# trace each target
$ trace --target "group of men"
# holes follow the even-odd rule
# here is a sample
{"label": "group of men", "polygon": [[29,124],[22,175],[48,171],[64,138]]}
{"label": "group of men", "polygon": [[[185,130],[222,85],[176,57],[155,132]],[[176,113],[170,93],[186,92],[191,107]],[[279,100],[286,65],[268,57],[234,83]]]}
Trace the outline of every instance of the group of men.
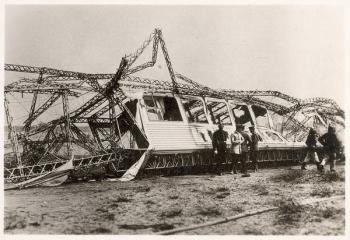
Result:
{"label": "group of men", "polygon": [[[236,131],[229,136],[227,132],[223,130],[223,125],[220,123],[217,131],[214,132],[212,140],[214,154],[214,158],[216,163],[215,168],[217,174],[222,176],[224,164],[228,155],[232,157],[231,162],[232,174],[237,174],[238,170],[237,167],[239,162],[241,162],[241,171],[244,177],[249,177],[247,166],[247,162],[251,159],[254,171],[258,171],[258,163],[257,159],[258,151],[258,142],[262,140],[261,136],[256,132],[254,126],[248,127],[252,135],[248,135],[244,130],[244,125],[236,125]],[[327,160],[330,162],[330,171],[335,172],[335,163],[336,155],[340,148],[340,142],[335,133],[335,129],[330,125],[327,133],[317,139],[317,134],[315,130],[311,128],[306,141],[307,149],[307,154],[300,168],[305,171],[305,166],[311,161],[315,162],[319,171],[323,171]],[[322,144],[325,156],[321,162],[319,159],[316,150],[317,140]],[[231,144],[231,149],[227,149],[226,141],[230,136]]]}
{"label": "group of men", "polygon": [[[254,126],[250,127],[251,136],[244,132],[244,125],[237,125],[234,133],[229,136],[227,132],[223,130],[223,125],[219,124],[219,128],[213,135],[212,143],[216,162],[216,170],[217,174],[222,175],[223,171],[223,165],[229,152],[232,157],[231,173],[236,175],[238,171],[237,167],[239,160],[241,163],[241,171],[244,177],[249,177],[247,166],[247,163],[251,158],[254,170],[255,171],[259,170],[258,169],[257,155],[258,149],[258,142],[262,140],[259,134],[255,130]],[[231,149],[228,151],[226,141],[228,137],[230,137],[231,145]]]}
{"label": "group of men", "polygon": [[309,131],[309,134],[306,141],[307,149],[307,153],[305,158],[301,166],[301,170],[306,170],[306,166],[311,160],[315,163],[319,171],[323,171],[327,160],[329,161],[330,167],[330,172],[335,172],[335,162],[337,155],[340,151],[341,145],[339,140],[335,132],[334,127],[330,126],[328,128],[328,132],[318,138],[318,141],[322,144],[323,148],[324,155],[325,155],[322,161],[320,161],[316,150],[317,149],[317,134],[315,130],[311,128]]}

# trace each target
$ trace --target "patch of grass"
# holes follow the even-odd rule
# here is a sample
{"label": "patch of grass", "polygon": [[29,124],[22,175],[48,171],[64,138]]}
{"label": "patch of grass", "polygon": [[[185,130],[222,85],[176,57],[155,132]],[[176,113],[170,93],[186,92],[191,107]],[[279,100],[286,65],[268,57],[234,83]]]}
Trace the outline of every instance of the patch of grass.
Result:
{"label": "patch of grass", "polygon": [[231,210],[237,212],[241,213],[245,211],[244,210],[242,206],[235,206],[231,208]]}
{"label": "patch of grass", "polygon": [[203,191],[207,194],[225,193],[230,191],[231,190],[227,187],[223,186],[224,187],[220,187],[210,188],[205,191]]}
{"label": "patch of grass", "polygon": [[340,181],[344,182],[346,177],[341,174],[337,172],[327,172],[325,173],[321,176],[322,181],[327,182],[333,182]]}
{"label": "patch of grass", "polygon": [[133,230],[146,229],[152,227],[148,225],[138,224],[122,224],[117,226],[122,229]]}
{"label": "patch of grass", "polygon": [[255,184],[251,186],[254,191],[257,192],[258,195],[268,195],[269,193],[269,192],[266,187],[266,186],[259,184]]}
{"label": "patch of grass", "polygon": [[216,192],[226,192],[231,190],[227,187],[225,186],[224,186],[222,187],[218,187],[214,189]]}
{"label": "patch of grass", "polygon": [[90,233],[103,234],[111,233],[111,230],[106,228],[101,227],[97,227],[99,228],[96,228],[90,231]]}
{"label": "patch of grass", "polygon": [[165,211],[164,211],[159,215],[162,217],[170,218],[178,216],[182,214],[182,209],[178,208],[172,208],[170,209],[169,209]]}
{"label": "patch of grass", "polygon": [[134,189],[138,192],[148,192],[152,189],[151,188],[147,186],[148,187],[141,187]]}
{"label": "patch of grass", "polygon": [[211,206],[199,206],[198,205],[197,210],[198,208],[197,213],[204,216],[218,216],[222,215],[222,210],[217,206],[213,205]]}
{"label": "patch of grass", "polygon": [[222,199],[225,198],[230,195],[230,192],[221,192],[223,193],[218,193],[216,196],[216,198]]}
{"label": "patch of grass", "polygon": [[173,194],[175,195],[170,195],[168,198],[172,200],[180,198],[178,197],[180,196]]}
{"label": "patch of grass", "polygon": [[148,200],[144,203],[147,204],[155,204],[155,202],[151,200]]}
{"label": "patch of grass", "polygon": [[311,211],[317,216],[315,217],[326,218],[331,218],[340,215],[344,209],[338,209],[334,207],[330,206],[324,206],[326,207],[321,207],[313,208]]}
{"label": "patch of grass", "polygon": [[117,208],[119,205],[118,204],[113,202],[114,203],[112,203],[108,206],[111,208]]}
{"label": "patch of grass", "polygon": [[117,202],[130,202],[132,199],[127,198],[129,197],[123,196],[118,196],[118,198],[114,201]]}
{"label": "patch of grass", "polygon": [[104,215],[104,218],[108,220],[113,221],[115,220],[115,215],[112,213],[108,213]]}
{"label": "patch of grass", "polygon": [[287,170],[287,171],[275,176],[272,176],[270,179],[275,182],[282,182],[280,181],[289,182],[293,182],[300,179],[304,176],[304,172],[300,170]]}
{"label": "patch of grass", "polygon": [[282,200],[278,202],[278,213],[277,224],[290,225],[297,224],[300,220],[305,209],[305,207],[298,203],[295,199],[291,198],[287,198],[289,199],[282,199]]}
{"label": "patch of grass", "polygon": [[5,217],[4,220],[4,230],[18,229],[22,229],[26,227],[27,226],[27,222],[26,217],[15,214],[10,214],[10,215]]}
{"label": "patch of grass", "polygon": [[103,208],[98,208],[97,207],[96,212],[108,212],[108,210]]}
{"label": "patch of grass", "polygon": [[247,227],[249,228],[244,229],[244,234],[249,235],[262,235],[262,232],[259,230],[251,227]]}
{"label": "patch of grass", "polygon": [[332,209],[328,208],[324,210],[323,210],[321,214],[323,215],[321,216],[325,218],[329,218],[333,216],[334,216],[334,211]]}
{"label": "patch of grass", "polygon": [[331,196],[333,192],[334,192],[332,187],[324,185],[317,185],[312,191],[310,195],[312,196],[329,197]]}

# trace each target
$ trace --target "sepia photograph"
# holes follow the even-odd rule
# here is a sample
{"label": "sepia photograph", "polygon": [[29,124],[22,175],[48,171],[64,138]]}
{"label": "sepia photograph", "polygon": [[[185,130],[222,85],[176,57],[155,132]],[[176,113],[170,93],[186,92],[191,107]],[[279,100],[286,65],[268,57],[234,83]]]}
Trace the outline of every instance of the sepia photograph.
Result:
{"label": "sepia photograph", "polygon": [[256,4],[216,5],[212,3],[208,5],[96,4],[4,4],[3,107],[3,209],[3,233],[6,237],[44,235],[143,235],[228,236],[327,236],[346,237],[345,209],[346,175],[345,113],[347,109],[346,56],[346,16],[344,4]]}

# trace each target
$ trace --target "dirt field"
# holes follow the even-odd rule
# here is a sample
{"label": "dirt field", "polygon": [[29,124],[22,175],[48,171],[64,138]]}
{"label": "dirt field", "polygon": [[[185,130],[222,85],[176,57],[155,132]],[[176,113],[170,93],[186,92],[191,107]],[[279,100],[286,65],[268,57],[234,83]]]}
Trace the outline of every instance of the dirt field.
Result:
{"label": "dirt field", "polygon": [[309,171],[301,171],[299,167],[272,169],[263,169],[248,178],[243,178],[239,175],[233,175],[227,174],[222,176],[208,175],[193,175],[170,177],[156,177],[128,182],[103,182],[73,183],[58,187],[5,191],[5,234],[20,234],[24,233],[41,234],[153,234],[159,231],[182,227],[214,220],[241,213],[245,211],[270,206],[280,206],[279,210],[266,213],[222,224],[180,233],[185,234],[252,234],[256,235],[277,234],[289,234],[343,235],[345,227],[345,200],[336,200],[307,206],[291,205],[294,200],[301,200],[311,198],[321,198],[345,194],[344,178],[344,166],[337,165],[338,174],[332,174],[327,170],[325,174],[320,174],[316,171],[314,166],[308,166]]}

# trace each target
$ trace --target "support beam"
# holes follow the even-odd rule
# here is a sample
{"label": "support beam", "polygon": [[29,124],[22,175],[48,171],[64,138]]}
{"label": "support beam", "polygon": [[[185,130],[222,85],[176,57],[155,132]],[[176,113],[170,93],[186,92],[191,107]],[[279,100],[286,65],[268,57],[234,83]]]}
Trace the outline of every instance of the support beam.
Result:
{"label": "support beam", "polygon": [[111,97],[110,96],[109,103],[109,114],[110,122],[112,123],[111,126],[110,131],[110,135],[112,140],[111,145],[112,143],[112,147],[114,147],[116,146],[115,142],[117,135],[117,127],[116,114],[114,104],[114,99]]}
{"label": "support beam", "polygon": [[68,158],[70,157],[72,153],[71,142],[70,125],[70,119],[69,106],[68,95],[65,91],[62,96],[63,106],[63,110],[65,122],[65,135],[67,143],[67,150]]}
{"label": "support beam", "polygon": [[165,42],[163,38],[161,30],[157,29],[159,38],[159,41],[164,55],[170,76],[171,80],[172,80],[173,88],[173,92],[175,93],[179,93],[178,84],[176,80],[175,74],[170,59],[167,49],[165,45]]}

